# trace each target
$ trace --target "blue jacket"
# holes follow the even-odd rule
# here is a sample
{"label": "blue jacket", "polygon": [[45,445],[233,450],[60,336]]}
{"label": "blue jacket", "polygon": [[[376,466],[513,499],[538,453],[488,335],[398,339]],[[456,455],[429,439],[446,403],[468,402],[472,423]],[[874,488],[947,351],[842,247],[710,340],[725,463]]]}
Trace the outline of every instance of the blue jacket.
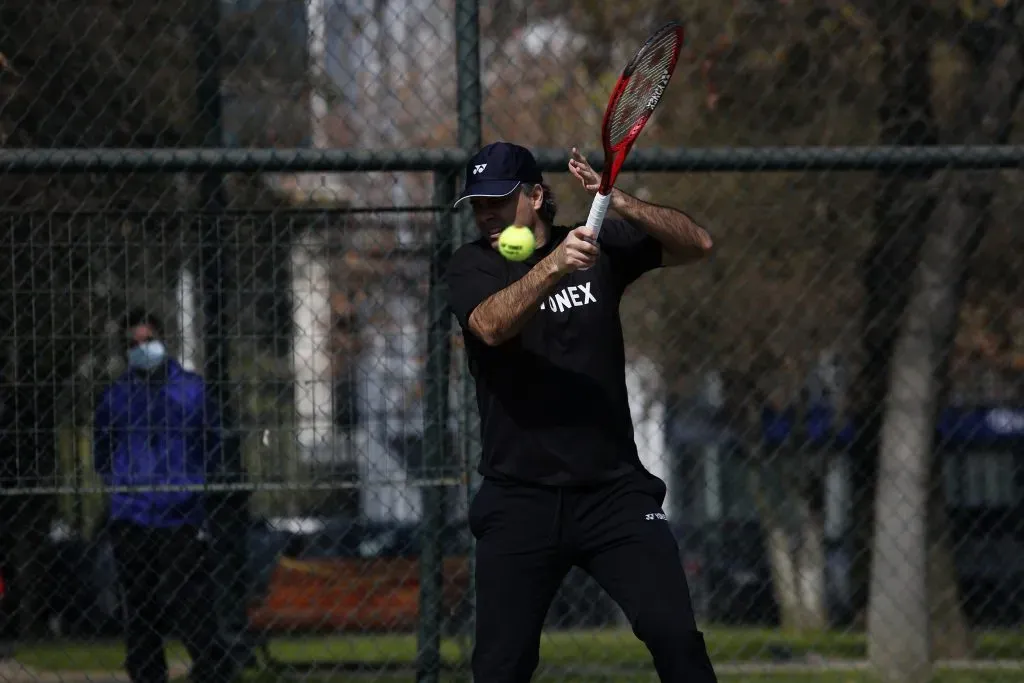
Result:
{"label": "blue jacket", "polygon": [[[128,371],[106,388],[98,401],[94,418],[94,467],[108,486],[152,485],[204,485],[208,474],[220,465],[221,447],[221,425],[214,403],[208,396],[204,380],[170,359],[166,378],[151,382]],[[201,491],[151,491],[113,492],[110,499],[110,519],[155,527],[167,527],[202,524],[205,520],[204,497]]]}

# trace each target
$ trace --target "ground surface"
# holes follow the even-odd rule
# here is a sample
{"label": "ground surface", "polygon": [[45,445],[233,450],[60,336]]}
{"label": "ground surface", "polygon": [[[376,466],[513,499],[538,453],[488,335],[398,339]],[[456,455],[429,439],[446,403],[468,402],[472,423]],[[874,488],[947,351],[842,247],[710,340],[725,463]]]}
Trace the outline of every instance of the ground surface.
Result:
{"label": "ground surface", "polygon": [[[862,634],[789,635],[769,629],[713,629],[705,633],[722,683],[869,683],[872,679],[865,663],[866,643]],[[413,635],[367,635],[299,638],[271,641],[270,652],[274,662],[263,670],[252,670],[246,677],[253,683],[306,679],[330,683],[355,680],[388,683],[414,680],[416,641]],[[606,630],[546,634],[542,644],[541,666],[534,680],[539,683],[630,682],[638,683],[655,682],[647,652],[629,631]],[[40,683],[77,682],[109,683],[126,680],[121,672],[124,651],[118,642],[86,643],[63,642],[18,646],[14,659],[0,665],[0,680],[18,683],[34,680]],[[937,683],[1024,683],[1024,634],[1015,632],[982,634],[973,661],[940,663]],[[440,683],[456,683],[470,680],[464,672],[467,659],[467,644],[445,639],[441,652],[446,669]],[[180,647],[171,645],[172,675],[181,678],[187,671],[187,661]]]}

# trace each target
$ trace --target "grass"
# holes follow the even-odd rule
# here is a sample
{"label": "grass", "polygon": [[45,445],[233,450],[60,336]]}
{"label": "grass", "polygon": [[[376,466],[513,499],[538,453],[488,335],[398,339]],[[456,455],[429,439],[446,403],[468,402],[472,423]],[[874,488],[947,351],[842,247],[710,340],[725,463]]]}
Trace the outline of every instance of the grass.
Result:
{"label": "grass", "polygon": [[[842,672],[817,672],[809,673],[718,674],[719,683],[878,683],[869,674],[861,672],[846,673]],[[654,673],[636,673],[605,676],[599,675],[547,674],[540,670],[533,678],[532,683],[660,683]],[[1021,672],[939,672],[932,683],[1020,683],[1022,676]],[[322,679],[324,683],[341,683],[345,681],[373,681],[377,683],[408,683],[414,679],[409,675],[374,674],[360,677],[338,677],[334,679]],[[471,683],[468,675],[441,676],[440,683]],[[265,674],[246,681],[246,683],[275,683],[280,679]]]}
{"label": "grass", "polygon": [[[711,628],[705,634],[714,662],[774,662],[813,656],[829,659],[856,660],[867,656],[864,635],[855,633],[789,634],[767,629]],[[379,664],[414,661],[416,649],[416,637],[410,634],[384,634],[298,638],[271,640],[270,651],[274,658],[284,663],[321,662],[363,662]],[[599,666],[633,667],[644,666],[650,661],[647,649],[629,631],[617,630],[547,632],[541,644],[541,659],[544,664],[563,667],[575,666],[583,662]],[[113,670],[121,668],[124,650],[119,643],[81,643],[67,642],[26,647],[18,651],[18,660],[27,666],[42,670]],[[1024,634],[1013,632],[993,632],[979,636],[976,659],[1024,659]],[[446,639],[442,645],[442,657],[446,662],[455,663],[463,659],[462,650],[456,640]],[[172,644],[170,656],[181,659],[185,656],[182,648]]]}
{"label": "grass", "polygon": [[[635,681],[656,680],[641,673],[650,670],[649,653],[627,629],[546,633],[541,645],[541,669],[537,681]],[[767,629],[737,628],[708,628],[705,635],[716,666],[777,662],[814,656],[828,660],[862,660],[866,655],[865,637],[859,633],[789,634]],[[270,640],[271,656],[299,676],[301,663],[318,662],[327,673],[341,663],[363,662],[371,669],[396,664],[411,665],[415,658],[416,640],[415,635],[390,634],[314,637]],[[37,671],[121,671],[123,662],[123,646],[119,643],[84,643],[66,642],[19,647],[16,656],[18,663]],[[979,636],[976,660],[1024,659],[1024,634],[1016,632],[992,632]],[[1024,680],[1024,667],[1015,671],[992,671],[944,672],[939,682],[999,683]],[[861,683],[869,679],[860,671],[807,674],[788,672],[785,680],[836,683]],[[454,668],[467,661],[465,650],[455,640],[445,640],[442,645],[443,662]],[[723,681],[773,681],[778,674],[726,673]],[[353,676],[347,673],[343,677],[378,681],[409,680],[408,673],[397,677],[379,670],[372,675]],[[184,650],[172,643],[168,656],[185,660]],[[632,670],[624,677],[614,673],[602,679],[600,671]],[[587,667],[588,675],[583,678],[574,677],[573,671]],[[257,680],[277,675],[263,673],[252,675]],[[599,675],[589,675],[591,668]]]}

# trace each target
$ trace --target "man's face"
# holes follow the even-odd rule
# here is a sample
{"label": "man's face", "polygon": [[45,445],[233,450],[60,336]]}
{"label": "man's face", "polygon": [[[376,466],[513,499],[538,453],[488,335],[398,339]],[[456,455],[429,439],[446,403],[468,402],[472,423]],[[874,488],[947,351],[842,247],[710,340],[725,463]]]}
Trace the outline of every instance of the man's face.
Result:
{"label": "man's face", "polygon": [[148,374],[164,366],[167,357],[165,348],[159,337],[158,330],[147,324],[139,324],[129,329],[127,336],[127,358],[129,366],[136,371]]}
{"label": "man's face", "polygon": [[[489,239],[492,247],[497,248],[500,233],[511,224],[534,228],[538,219],[535,203],[539,206],[539,201],[535,202],[534,198],[525,194],[520,188],[503,197],[472,197],[471,202],[477,227],[482,236]],[[538,189],[535,193],[540,194]]]}
{"label": "man's face", "polygon": [[139,346],[144,343],[156,340],[158,337],[155,330],[148,324],[141,324],[129,329],[127,333],[127,349],[128,351]]}

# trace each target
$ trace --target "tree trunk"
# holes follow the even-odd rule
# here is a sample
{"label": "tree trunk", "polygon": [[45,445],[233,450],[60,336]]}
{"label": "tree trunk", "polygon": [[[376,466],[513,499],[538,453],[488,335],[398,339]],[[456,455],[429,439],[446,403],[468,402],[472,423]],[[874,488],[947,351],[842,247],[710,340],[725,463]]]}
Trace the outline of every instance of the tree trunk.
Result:
{"label": "tree trunk", "polygon": [[786,529],[778,524],[765,529],[771,566],[774,595],[780,611],[780,623],[783,630],[797,632],[822,632],[828,627],[828,617],[824,596],[824,549],[823,540],[813,525],[806,529],[807,534],[799,540],[794,548]]}
{"label": "tree trunk", "polygon": [[[968,26],[962,33],[962,45],[971,58],[971,73],[965,81],[957,139],[969,144],[1004,144],[1008,142],[1024,82],[1024,64],[1021,35],[1012,14],[1022,15],[1021,9],[1008,9],[994,14],[989,21]],[[929,591],[932,608],[933,650],[936,658],[961,659],[971,656],[973,645],[960,599],[953,544],[949,529],[941,466],[932,467],[932,490],[929,526]],[[954,317],[959,311],[965,294],[970,258],[984,237],[991,220],[991,203],[998,181],[998,171],[974,171],[959,174],[943,196],[935,216],[955,234],[958,257],[949,266],[948,281],[955,285],[952,292]],[[947,373],[956,331],[954,319],[942,341],[939,362],[944,390],[948,387]]]}
{"label": "tree trunk", "polygon": [[875,528],[867,625],[869,658],[880,679],[894,683],[924,683],[931,679],[931,641],[929,633],[927,514],[932,442],[938,385],[934,362],[942,342],[942,330],[953,322],[944,320],[952,312],[953,284],[945,280],[954,257],[955,234],[944,228],[926,242],[911,299],[892,360],[892,370],[881,436],[881,454],[875,512]]}
{"label": "tree trunk", "polygon": [[[851,582],[853,608],[862,617],[867,603],[882,415],[878,407],[884,405],[891,357],[927,225],[935,203],[928,189],[930,171],[894,171],[879,174],[874,208],[875,228],[874,242],[865,258],[862,277],[865,293],[862,328],[862,363],[851,390],[851,403],[859,429],[851,450],[851,485],[854,549]],[[882,37],[883,61],[882,73],[883,99],[879,112],[881,128],[879,143],[885,145],[918,146],[937,143],[937,125],[932,106],[930,63],[931,35],[919,25],[926,8],[920,0],[885,0],[879,14],[879,32]]]}
{"label": "tree trunk", "polygon": [[937,458],[932,466],[931,487],[928,506],[928,595],[930,606],[932,653],[935,659],[957,660],[970,658],[973,650],[973,642],[960,597],[958,574],[956,568],[953,541],[951,536],[943,487],[941,462]]}
{"label": "tree trunk", "polygon": [[[825,585],[826,561],[823,514],[813,499],[794,487],[787,486],[782,500],[774,499],[760,474],[755,473],[750,482],[764,534],[767,554],[770,564],[774,597],[779,608],[781,625],[784,630],[800,632],[818,632],[826,630],[829,624]],[[762,456],[763,468],[780,467],[784,457],[777,454]],[[820,489],[824,486],[823,479],[812,475]],[[785,483],[790,477],[782,471],[780,479]],[[795,514],[788,515],[782,510],[788,506]]]}
{"label": "tree trunk", "polygon": [[[932,648],[931,629],[952,657],[969,653],[969,635],[958,597],[950,535],[942,530],[945,507],[937,468],[930,460],[938,401],[942,388],[940,369],[948,367],[969,259],[988,225],[991,200],[997,179],[995,171],[973,171],[956,175],[942,193],[930,234],[925,243],[905,321],[894,356],[886,418],[882,434],[882,454],[869,614],[869,656],[881,678],[893,681],[925,681],[930,677]],[[1007,10],[964,32],[972,68],[964,89],[958,140],[970,145],[1006,143],[1024,82],[1024,72],[1018,32]]]}
{"label": "tree trunk", "polygon": [[825,577],[826,573],[826,560],[823,516],[804,500],[801,500],[798,530],[799,536],[794,553],[797,560],[797,591],[802,609],[797,627],[804,631],[823,631],[827,629],[829,622],[826,595]]}

